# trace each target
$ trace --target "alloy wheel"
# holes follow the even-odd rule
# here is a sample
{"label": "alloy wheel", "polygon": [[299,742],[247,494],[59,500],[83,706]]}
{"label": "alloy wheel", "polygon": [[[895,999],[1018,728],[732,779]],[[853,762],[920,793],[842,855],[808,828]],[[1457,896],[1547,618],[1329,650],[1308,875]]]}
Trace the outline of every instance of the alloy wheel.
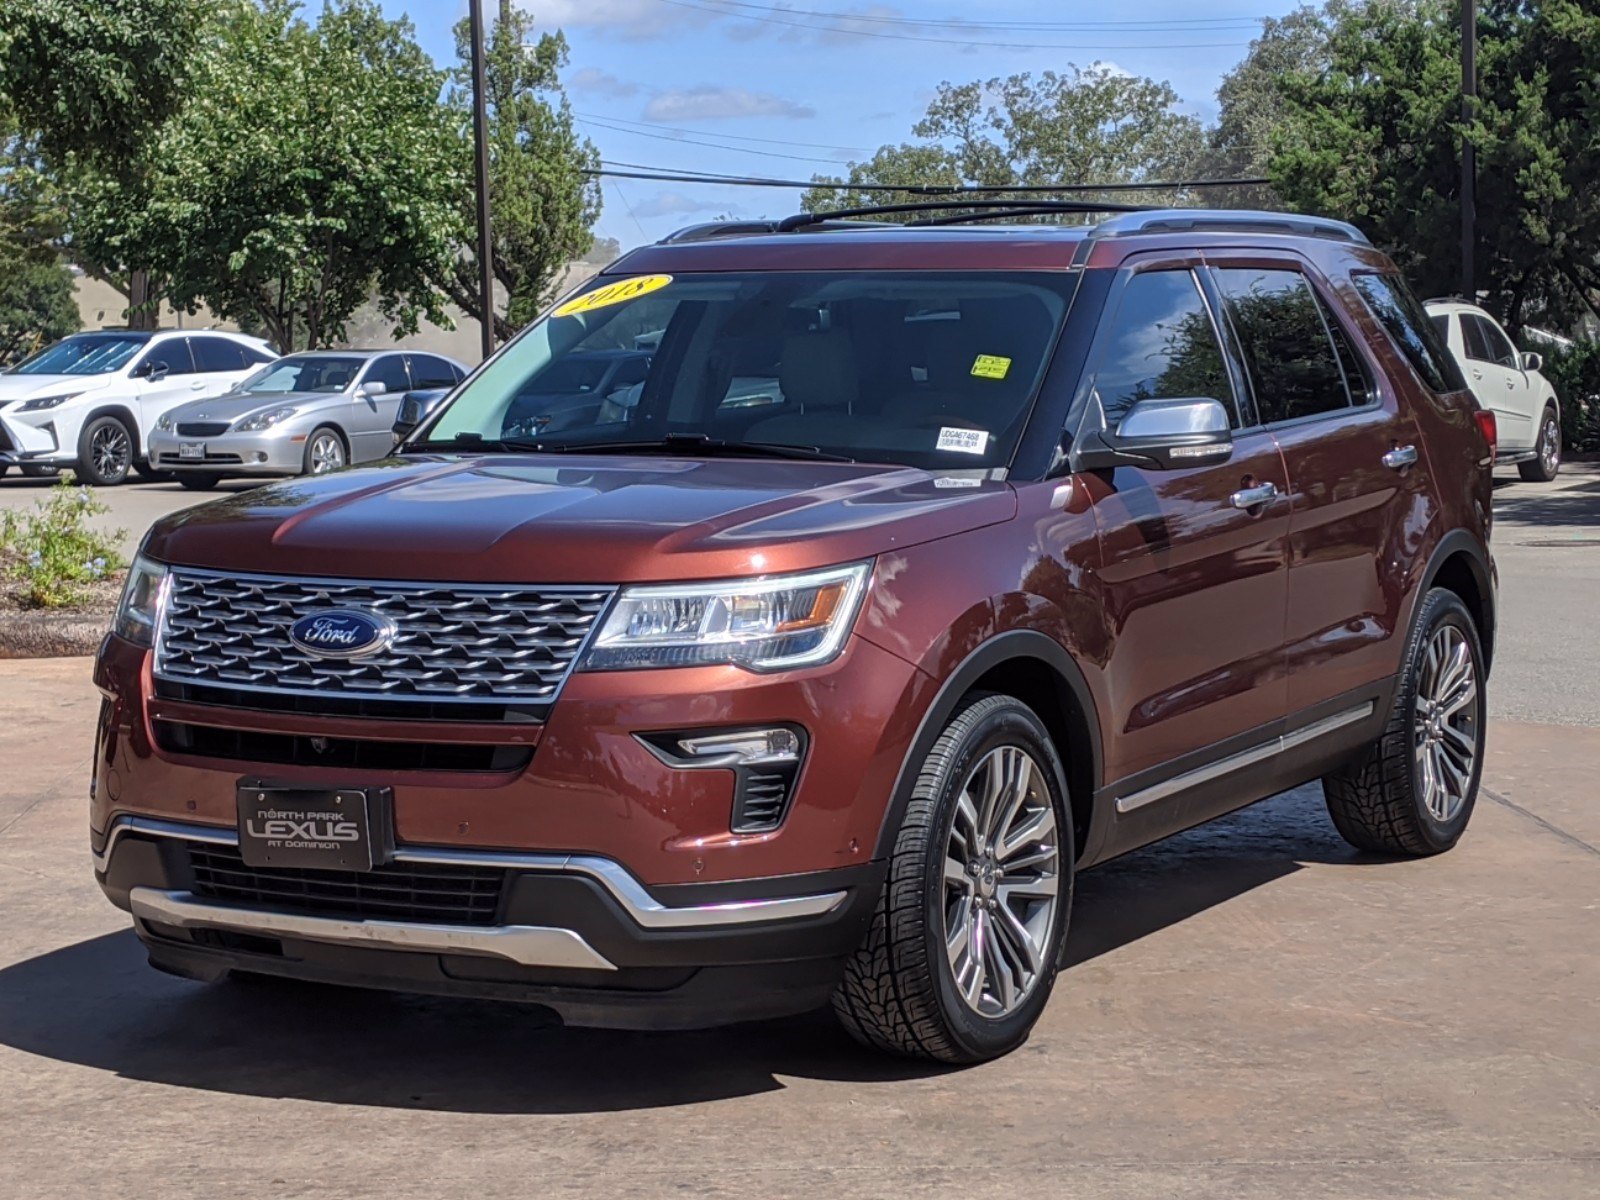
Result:
{"label": "alloy wheel", "polygon": [[1015,746],[1002,746],[987,752],[971,771],[960,792],[946,850],[944,873],[944,932],[948,959],[957,989],[970,1009],[987,1018],[1006,1017],[1025,1001],[1048,966],[1049,940],[1059,902],[1060,856],[1054,807],[1042,768],[1027,751]]}
{"label": "alloy wheel", "polygon": [[335,470],[345,465],[343,445],[338,436],[329,432],[317,435],[312,444],[310,457],[312,475],[319,475]]}
{"label": "alloy wheel", "polygon": [[1543,429],[1539,450],[1542,468],[1547,476],[1553,476],[1559,467],[1561,451],[1561,433],[1557,421],[1552,417],[1547,417]]}
{"label": "alloy wheel", "polygon": [[120,423],[114,421],[107,423],[93,432],[90,448],[92,462],[97,476],[102,479],[113,480],[125,474],[131,465],[132,453],[131,441],[126,430]]}
{"label": "alloy wheel", "polygon": [[1478,686],[1473,656],[1466,637],[1460,629],[1446,623],[1432,633],[1419,673],[1413,727],[1413,751],[1424,807],[1435,820],[1446,824],[1458,814],[1470,794],[1479,748]]}

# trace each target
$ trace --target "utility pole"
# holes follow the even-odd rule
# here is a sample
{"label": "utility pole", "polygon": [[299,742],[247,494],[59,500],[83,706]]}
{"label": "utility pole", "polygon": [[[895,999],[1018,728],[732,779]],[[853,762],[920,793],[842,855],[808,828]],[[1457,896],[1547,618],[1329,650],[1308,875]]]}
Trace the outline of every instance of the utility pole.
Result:
{"label": "utility pole", "polygon": [[1461,210],[1461,295],[1469,302],[1476,302],[1475,255],[1476,231],[1476,150],[1466,128],[1475,118],[1477,94],[1476,52],[1477,48],[1477,0],[1461,0],[1461,118],[1463,124],[1461,162],[1460,204]]}
{"label": "utility pole", "polygon": [[487,103],[485,77],[485,35],[482,0],[469,0],[476,186],[477,250],[480,274],[481,344],[483,357],[487,358],[494,349],[493,275],[489,183],[487,126]]}

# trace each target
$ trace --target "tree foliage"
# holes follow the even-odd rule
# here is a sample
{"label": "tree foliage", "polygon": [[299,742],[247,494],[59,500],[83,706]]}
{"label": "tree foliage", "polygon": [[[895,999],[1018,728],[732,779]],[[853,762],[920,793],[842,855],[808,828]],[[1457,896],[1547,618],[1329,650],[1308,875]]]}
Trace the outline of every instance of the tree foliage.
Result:
{"label": "tree foliage", "polygon": [[[505,312],[495,314],[496,338],[502,340],[533,319],[549,300],[567,265],[588,252],[601,205],[599,181],[584,170],[599,167],[599,152],[576,132],[572,114],[558,78],[569,52],[562,33],[541,34],[535,43],[532,15],[504,2],[485,48],[493,272],[507,299]],[[472,165],[469,22],[462,20],[455,29],[459,64],[452,72],[449,100],[461,130],[459,171],[470,177]],[[481,320],[472,190],[462,189],[462,218],[469,231],[468,250],[459,256],[445,283],[451,299],[472,317]]]}
{"label": "tree foliage", "polygon": [[437,99],[445,79],[415,44],[408,23],[384,19],[374,0],[334,0],[312,26],[285,0],[230,3],[219,18],[219,36],[191,68],[189,98],[152,140],[146,185],[136,191],[102,178],[85,182],[76,240],[98,259],[134,264],[138,255],[165,271],[170,302],[191,309],[203,302],[222,317],[259,324],[280,347],[317,346],[340,339],[352,314],[373,295],[398,334],[414,330],[422,317],[445,323],[444,296],[438,286],[463,238],[459,198],[464,189],[457,132]]}
{"label": "tree foliage", "polygon": [[8,364],[77,330],[81,324],[71,272],[58,261],[0,259],[0,364]]}
{"label": "tree foliage", "polygon": [[[1423,292],[1446,293],[1458,288],[1460,143],[1458,7],[1447,0],[1373,0],[1327,13],[1328,56],[1325,67],[1292,71],[1281,78],[1282,118],[1275,135],[1271,169],[1275,189],[1290,206],[1351,219],[1394,256]],[[1467,132],[1478,151],[1478,277],[1491,305],[1514,327],[1536,320],[1565,325],[1594,309],[1600,278],[1600,92],[1600,12],[1584,0],[1484,0],[1480,18],[1480,104]]]}
{"label": "tree foliage", "polygon": [[1168,84],[1096,65],[1034,76],[1028,73],[963,84],[943,84],[912,133],[921,141],[882,148],[868,161],[851,163],[844,178],[818,176],[815,181],[853,185],[845,188],[813,188],[803,197],[808,212],[918,198],[912,192],[864,192],[859,185],[873,183],[990,188],[1021,184],[1145,182],[1184,177],[1201,161],[1206,142],[1202,122],[1178,110],[1178,97]]}

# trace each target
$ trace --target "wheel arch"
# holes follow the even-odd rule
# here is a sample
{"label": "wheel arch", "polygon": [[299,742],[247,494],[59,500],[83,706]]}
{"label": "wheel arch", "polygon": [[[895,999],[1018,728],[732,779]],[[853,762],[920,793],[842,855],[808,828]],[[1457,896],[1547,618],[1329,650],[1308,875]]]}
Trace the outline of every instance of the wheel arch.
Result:
{"label": "wheel arch", "polygon": [[109,402],[98,405],[85,414],[79,426],[80,438],[83,429],[93,421],[102,417],[111,416],[118,418],[130,432],[136,444],[135,458],[143,458],[144,434],[136,415],[131,407],[122,402]]}
{"label": "wheel arch", "polygon": [[1064,769],[1073,819],[1076,855],[1080,858],[1091,841],[1094,798],[1100,784],[1102,752],[1096,708],[1085,675],[1067,650],[1050,636],[1033,630],[1014,630],[996,635],[977,646],[947,677],[924,714],[898,773],[875,847],[875,857],[885,857],[891,851],[923,761],[962,700],[974,691],[1009,694],[1032,708],[1049,731]]}
{"label": "wheel arch", "polygon": [[1482,645],[1486,669],[1492,664],[1496,630],[1496,593],[1492,570],[1486,553],[1467,530],[1457,529],[1442,538],[1430,557],[1414,607],[1420,604],[1421,597],[1432,587],[1441,587],[1458,595],[1471,613]]}

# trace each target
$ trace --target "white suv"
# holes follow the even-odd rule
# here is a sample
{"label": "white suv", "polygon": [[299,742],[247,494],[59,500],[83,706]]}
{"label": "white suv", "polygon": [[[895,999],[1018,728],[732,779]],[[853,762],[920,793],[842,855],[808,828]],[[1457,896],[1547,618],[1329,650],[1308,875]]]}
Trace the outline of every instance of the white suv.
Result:
{"label": "white suv", "polygon": [[80,482],[105,486],[121,483],[132,469],[150,477],[147,439],[162,414],[177,405],[222,394],[277,355],[262,339],[226,332],[102,330],[69,336],[0,374],[0,474],[15,464],[27,475],[48,475],[70,465]]}
{"label": "white suv", "polygon": [[1455,299],[1429,300],[1425,307],[1440,334],[1447,341],[1480,404],[1495,415],[1498,433],[1497,464],[1517,463],[1523,480],[1546,483],[1556,478],[1561,462],[1561,428],[1559,402],[1552,385],[1541,373],[1542,355],[1519,352],[1498,322],[1480,307]]}

